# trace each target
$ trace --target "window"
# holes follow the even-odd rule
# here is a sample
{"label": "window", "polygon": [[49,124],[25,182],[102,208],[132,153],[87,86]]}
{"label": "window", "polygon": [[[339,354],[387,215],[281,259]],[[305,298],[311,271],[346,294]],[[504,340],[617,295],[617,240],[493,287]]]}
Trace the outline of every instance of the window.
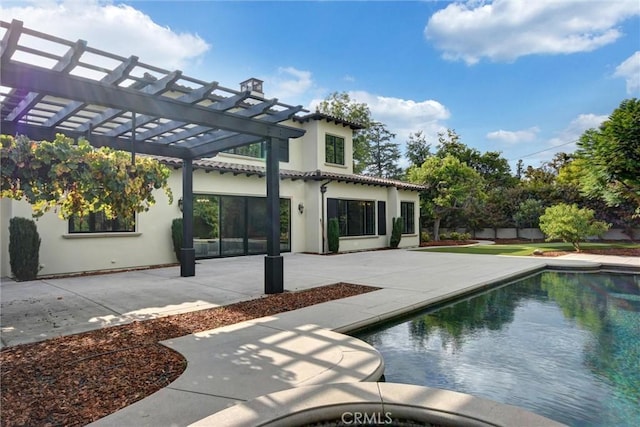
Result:
{"label": "window", "polygon": [[[266,158],[266,143],[263,141],[248,145],[239,147],[232,148],[223,152],[244,156],[262,159]],[[284,162],[289,162],[289,140],[285,140],[280,142],[279,147],[279,161]]]}
{"label": "window", "polygon": [[[269,226],[267,219],[267,199],[263,197],[217,195],[194,194],[194,245],[196,249],[196,258],[201,258],[258,254],[263,254],[267,252],[267,237]],[[280,251],[286,252],[291,250],[290,233],[290,207],[291,203],[289,199],[280,199]]]}
{"label": "window", "polygon": [[69,219],[69,233],[97,233],[120,232],[135,232],[135,220],[125,223],[117,218],[112,219],[108,219],[104,213],[105,212],[95,212],[83,217],[78,216],[74,216]]}
{"label": "window", "polygon": [[401,215],[403,222],[403,229],[402,234],[415,234],[415,202],[401,202]]}
{"label": "window", "polygon": [[329,163],[343,165],[345,164],[345,157],[344,153],[345,149],[344,145],[344,138],[326,134],[325,145],[326,162]]}
{"label": "window", "polygon": [[340,236],[354,236],[375,235],[375,206],[374,201],[344,200],[339,199],[328,199],[328,218],[338,218],[340,227]]}

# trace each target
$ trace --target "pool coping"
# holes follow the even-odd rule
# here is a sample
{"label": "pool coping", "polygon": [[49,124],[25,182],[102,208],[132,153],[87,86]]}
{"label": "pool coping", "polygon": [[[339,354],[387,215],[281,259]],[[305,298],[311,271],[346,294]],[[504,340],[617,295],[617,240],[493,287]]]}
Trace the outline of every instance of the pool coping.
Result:
{"label": "pool coping", "polygon": [[263,427],[311,425],[340,420],[343,425],[360,425],[369,422],[376,425],[392,424],[396,420],[438,425],[480,427],[560,427],[565,425],[518,407],[453,391],[413,385],[381,382],[383,383],[344,383],[302,387],[273,393],[250,400],[213,414],[194,423],[188,427],[224,426],[229,427]]}

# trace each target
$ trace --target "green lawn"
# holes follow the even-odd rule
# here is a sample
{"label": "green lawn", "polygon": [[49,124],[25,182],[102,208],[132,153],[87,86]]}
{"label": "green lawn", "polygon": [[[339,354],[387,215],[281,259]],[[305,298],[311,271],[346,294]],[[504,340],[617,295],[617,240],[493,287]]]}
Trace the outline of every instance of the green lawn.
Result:
{"label": "green lawn", "polygon": [[[521,243],[519,244],[503,244],[470,246],[455,246],[427,248],[420,249],[421,251],[472,254],[509,255],[525,256],[532,255],[533,251],[537,249],[544,251],[574,251],[573,245],[566,243]],[[582,250],[593,249],[632,248],[640,248],[640,244],[622,243],[583,243],[580,245]]]}

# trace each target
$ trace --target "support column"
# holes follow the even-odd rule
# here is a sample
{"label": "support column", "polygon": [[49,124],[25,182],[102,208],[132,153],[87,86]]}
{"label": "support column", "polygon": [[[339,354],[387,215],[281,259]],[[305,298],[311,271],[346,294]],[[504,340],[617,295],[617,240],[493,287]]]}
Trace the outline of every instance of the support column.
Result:
{"label": "support column", "polygon": [[183,171],[182,181],[183,189],[182,193],[183,205],[182,211],[183,219],[183,242],[181,250],[181,277],[188,277],[195,276],[195,249],[193,245],[193,167],[191,159],[183,159],[182,173]]}
{"label": "support column", "polygon": [[283,284],[283,259],[280,253],[280,206],[279,183],[280,179],[279,174],[279,148],[280,140],[276,138],[269,138],[266,142],[266,163],[267,207],[267,255],[265,258],[265,293],[270,294],[281,293],[284,291]]}

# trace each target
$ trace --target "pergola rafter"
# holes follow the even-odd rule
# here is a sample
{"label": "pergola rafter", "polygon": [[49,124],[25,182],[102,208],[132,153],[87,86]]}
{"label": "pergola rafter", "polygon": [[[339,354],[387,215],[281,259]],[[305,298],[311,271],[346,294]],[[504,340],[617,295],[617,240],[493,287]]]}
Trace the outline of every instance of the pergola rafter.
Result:
{"label": "pergola rafter", "polygon": [[10,23],[0,21],[1,40],[0,45],[0,126],[3,133],[24,134],[33,139],[53,139],[58,132],[74,138],[85,137],[93,145],[152,155],[181,158],[183,163],[184,247],[183,251],[181,275],[195,275],[195,259],[192,237],[192,202],[191,173],[193,160],[213,156],[219,152],[261,141],[267,142],[267,172],[268,179],[267,200],[270,226],[266,264],[265,292],[282,292],[282,270],[277,267],[282,264],[278,249],[279,207],[278,163],[272,153],[277,153],[279,142],[303,136],[304,130],[280,123],[294,117],[302,108],[281,103],[276,99],[266,99],[260,94],[249,91],[238,91],[223,87],[216,82],[206,82],[183,75],[181,71],[170,71],[140,62],[137,56],[123,57],[91,47],[83,39],[73,42],[23,27],[22,22],[15,20]]}

